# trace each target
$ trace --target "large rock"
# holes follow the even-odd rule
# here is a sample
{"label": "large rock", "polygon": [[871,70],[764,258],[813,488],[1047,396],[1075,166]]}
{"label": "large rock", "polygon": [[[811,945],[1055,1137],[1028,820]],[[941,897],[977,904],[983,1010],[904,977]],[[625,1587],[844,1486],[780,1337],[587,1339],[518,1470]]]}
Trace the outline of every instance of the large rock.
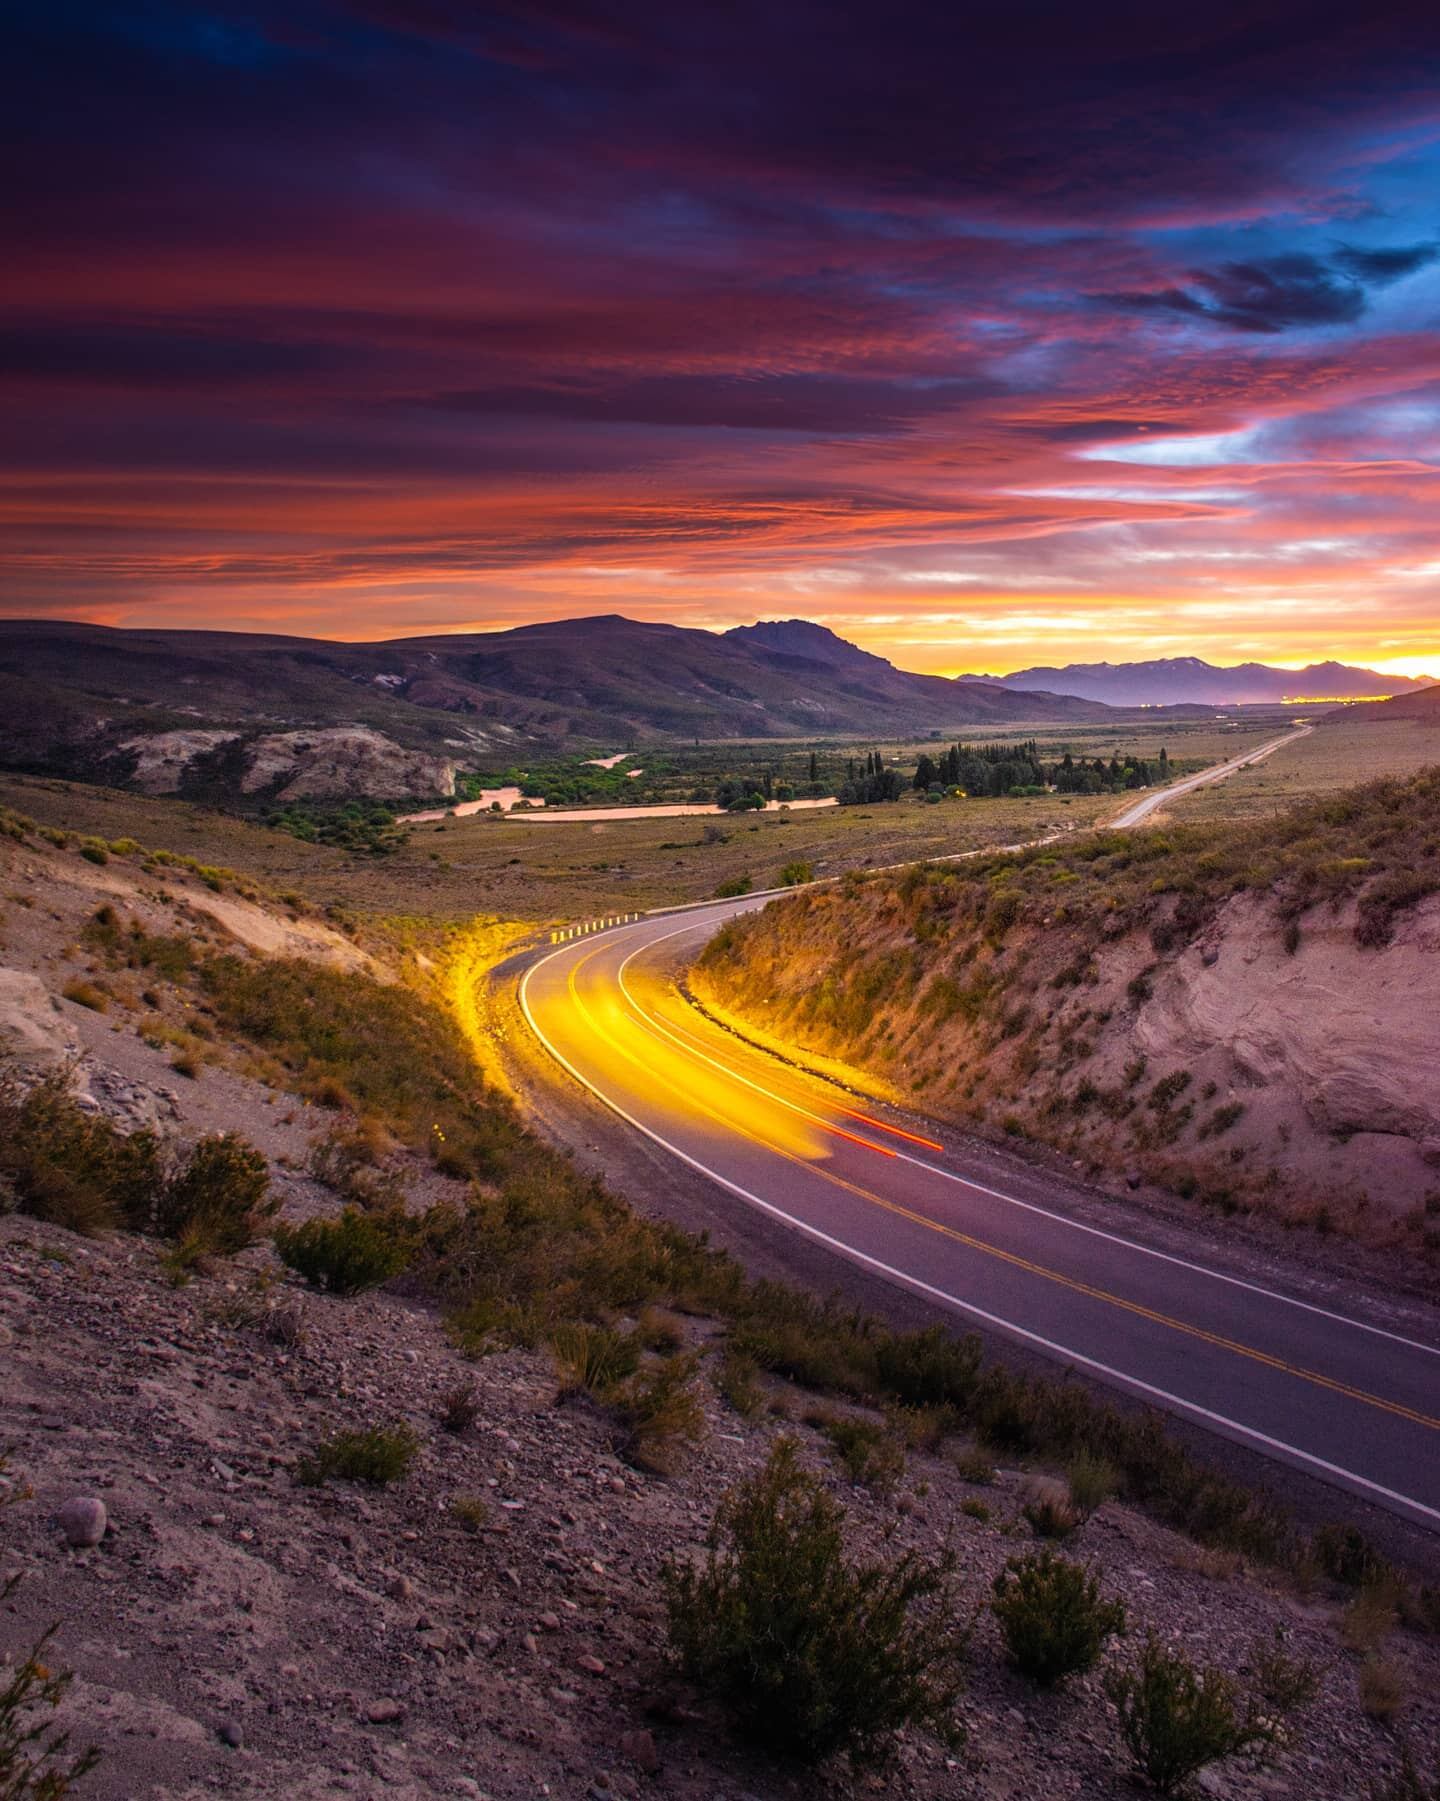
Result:
{"label": "large rock", "polygon": [[1194,948],[1173,964],[1136,1021],[1135,1040],[1156,1067],[1187,1067],[1215,1046],[1227,1046],[1240,1070],[1257,1085],[1283,1084],[1293,1091],[1316,1126],[1331,1132],[1390,1132],[1421,1141],[1440,1135],[1440,1088],[1432,1078],[1440,1063],[1440,1009],[1433,1003],[1440,972],[1440,901],[1428,901],[1401,918],[1390,943],[1378,950],[1363,947],[1354,940],[1354,908],[1314,909],[1303,919],[1299,946],[1292,956],[1280,952],[1275,914],[1263,901],[1246,896],[1229,903],[1218,922],[1223,956],[1210,966]]}
{"label": "large rock", "polygon": [[450,760],[408,750],[378,731],[359,726],[266,735],[251,746],[251,763],[242,785],[247,794],[269,790],[286,799],[363,797],[384,800],[454,794],[456,765]]}
{"label": "large rock", "polygon": [[58,1513],[58,1522],[68,1544],[74,1548],[85,1548],[98,1545],[104,1537],[108,1522],[107,1511],[103,1502],[96,1497],[75,1497],[63,1504]]}
{"label": "large rock", "polygon": [[32,973],[0,966],[0,1051],[39,1074],[62,1067],[79,1053],[79,1044],[47,986]]}
{"label": "large rock", "polygon": [[197,758],[238,739],[239,733],[210,729],[182,729],[170,732],[130,738],[122,741],[118,748],[135,756],[135,763],[131,781],[144,792],[158,795],[178,792],[183,777]]}

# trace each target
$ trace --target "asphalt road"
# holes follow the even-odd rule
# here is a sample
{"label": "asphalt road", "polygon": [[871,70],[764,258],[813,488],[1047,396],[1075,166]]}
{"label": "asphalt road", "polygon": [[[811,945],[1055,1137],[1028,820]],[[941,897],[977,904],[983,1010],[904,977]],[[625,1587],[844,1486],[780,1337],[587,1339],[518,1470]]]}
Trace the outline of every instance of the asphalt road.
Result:
{"label": "asphalt road", "polygon": [[959,1158],[912,1119],[868,1103],[747,1043],[689,1004],[675,979],[722,922],[766,904],[767,896],[752,896],[637,920],[558,944],[524,970],[519,1001],[533,1032],[564,1069],[633,1127],[736,1199],[967,1322],[1011,1340],[1399,1514],[1417,1526],[1440,1532],[1440,1320],[1401,1333],[1353,1311],[1318,1304],[1276,1280],[1258,1282],[1169,1241],[1163,1250],[1117,1209],[1114,1225],[1077,1217],[1065,1186],[1027,1179],[1024,1196],[969,1177]]}
{"label": "asphalt road", "polygon": [[1126,808],[1109,823],[1114,828],[1129,828],[1141,823],[1171,800],[1201,787],[1215,783],[1242,769],[1264,760],[1283,747],[1313,732],[1313,726],[1301,724],[1293,727],[1281,737],[1162,789],[1147,793]]}

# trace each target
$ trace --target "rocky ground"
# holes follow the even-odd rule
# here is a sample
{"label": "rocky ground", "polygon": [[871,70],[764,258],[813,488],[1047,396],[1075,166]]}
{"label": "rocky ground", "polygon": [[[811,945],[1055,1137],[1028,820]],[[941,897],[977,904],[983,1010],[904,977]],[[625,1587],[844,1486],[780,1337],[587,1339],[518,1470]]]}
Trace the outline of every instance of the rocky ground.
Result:
{"label": "rocky ground", "polygon": [[[961,1712],[969,1737],[958,1751],[908,1736],[891,1771],[863,1778],[780,1768],[747,1750],[706,1698],[677,1684],[663,1663],[662,1561],[700,1544],[718,1496],[790,1431],[848,1508],[855,1549],[871,1556],[952,1546],[959,1558],[958,1624],[968,1623],[1004,1561],[1035,1542],[1020,1512],[1032,1473],[1007,1467],[988,1485],[965,1479],[949,1447],[912,1455],[893,1490],[851,1487],[804,1416],[814,1398],[772,1383],[769,1412],[743,1420],[705,1383],[706,1438],[664,1479],[628,1468],[615,1454],[608,1417],[588,1402],[560,1401],[548,1356],[516,1351],[468,1362],[429,1306],[401,1292],[335,1300],[305,1292],[263,1245],[172,1287],[156,1243],[125,1234],[89,1241],[15,1214],[0,1218],[0,1449],[10,1453],[0,1524],[0,1579],[20,1577],[0,1612],[0,1655],[12,1661],[56,1621],[50,1664],[77,1672],[63,1712],[78,1745],[99,1745],[103,1761],[75,1792],[104,1801],[202,1797],[592,1797],[664,1795],[687,1801],[873,1792],[1023,1801],[1136,1794],[1098,1674],[1044,1697],[1005,1666],[993,1620],[978,1616]],[[154,929],[180,918],[211,938],[340,959],[357,954],[340,936],[226,896],[227,917],[190,881],[159,882],[28,849],[4,853],[3,1030],[30,1059],[72,1055],[86,1102],[129,1123],[153,1121],[182,1142],[218,1128],[240,1129],[264,1150],[289,1216],[337,1205],[303,1170],[330,1118],[220,1061],[181,1078],[121,1004],[104,1013],[60,997],[66,983],[93,973],[74,940],[86,913],[116,887]],[[1342,1642],[1342,1597],[1322,1586],[1305,1591],[1198,1548],[1132,1510],[1110,1502],[1068,1544],[1129,1607],[1133,1636],[1147,1626],[1249,1681],[1258,1652],[1276,1643],[1317,1669],[1321,1685],[1268,1766],[1223,1765],[1203,1777],[1203,1792],[1248,1801],[1275,1795],[1364,1799],[1397,1768],[1403,1741],[1429,1766],[1440,1752],[1440,1645],[1396,1626],[1380,1633],[1405,1699],[1392,1720],[1368,1718],[1358,1700],[1363,1654]],[[337,1428],[408,1424],[422,1446],[410,1473],[388,1488],[297,1483],[296,1464]],[[475,1419],[458,1434],[439,1422],[446,1395],[473,1382]],[[709,1323],[682,1319],[679,1331],[704,1349]]]}

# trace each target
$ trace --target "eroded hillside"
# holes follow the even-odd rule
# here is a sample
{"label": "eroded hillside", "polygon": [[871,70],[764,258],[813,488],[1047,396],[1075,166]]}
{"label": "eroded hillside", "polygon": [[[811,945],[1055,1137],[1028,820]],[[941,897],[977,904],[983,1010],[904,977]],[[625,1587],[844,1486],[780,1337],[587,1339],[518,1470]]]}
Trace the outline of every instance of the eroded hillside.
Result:
{"label": "eroded hillside", "polygon": [[1134,1186],[1149,1180],[1230,1210],[1260,1208],[1412,1247],[1433,1258],[1440,1245],[1440,1012],[1440,770],[1377,783],[1248,827],[1176,826],[1130,834],[1104,833],[1014,854],[863,877],[809,890],[730,926],[713,941],[694,977],[698,996],[800,1047],[868,1070],[934,1114],[1046,1142]]}

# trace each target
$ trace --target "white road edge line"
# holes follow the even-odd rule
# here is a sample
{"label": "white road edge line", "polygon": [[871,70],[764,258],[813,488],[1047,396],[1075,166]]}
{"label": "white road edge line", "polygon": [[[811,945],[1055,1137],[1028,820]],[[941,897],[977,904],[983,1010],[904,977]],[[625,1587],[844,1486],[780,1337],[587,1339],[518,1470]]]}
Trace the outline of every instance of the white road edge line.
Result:
{"label": "white road edge line", "polygon": [[[1411,1339],[1372,1324],[1299,1299],[1057,1213],[961,1175],[897,1147],[885,1145],[891,1156],[947,1181],[1086,1235],[1256,1295],[1429,1355],[1440,1357],[1440,1348]],[[746,1086],[811,1120],[826,1124],[820,1116],[762,1086],[699,1049],[684,1044],[660,1019],[641,1008],[625,981],[625,971],[638,953],[698,929],[693,922],[637,947],[621,963],[617,978],[619,987],[639,1018],[684,1050]]]}
{"label": "white road edge line", "polygon": [[615,1114],[677,1158],[743,1200],[829,1248],[947,1306],[1108,1379],[1122,1387],[1164,1403],[1229,1435],[1266,1448],[1392,1503],[1440,1526],[1440,1510],[1296,1447],[1116,1369],[1004,1319],[891,1266],[792,1215],[720,1174],[655,1132],[592,1084],[541,1030],[530,1007],[528,993],[530,978],[559,951],[529,967],[520,983],[520,1004],[533,1033],[561,1066]]}

